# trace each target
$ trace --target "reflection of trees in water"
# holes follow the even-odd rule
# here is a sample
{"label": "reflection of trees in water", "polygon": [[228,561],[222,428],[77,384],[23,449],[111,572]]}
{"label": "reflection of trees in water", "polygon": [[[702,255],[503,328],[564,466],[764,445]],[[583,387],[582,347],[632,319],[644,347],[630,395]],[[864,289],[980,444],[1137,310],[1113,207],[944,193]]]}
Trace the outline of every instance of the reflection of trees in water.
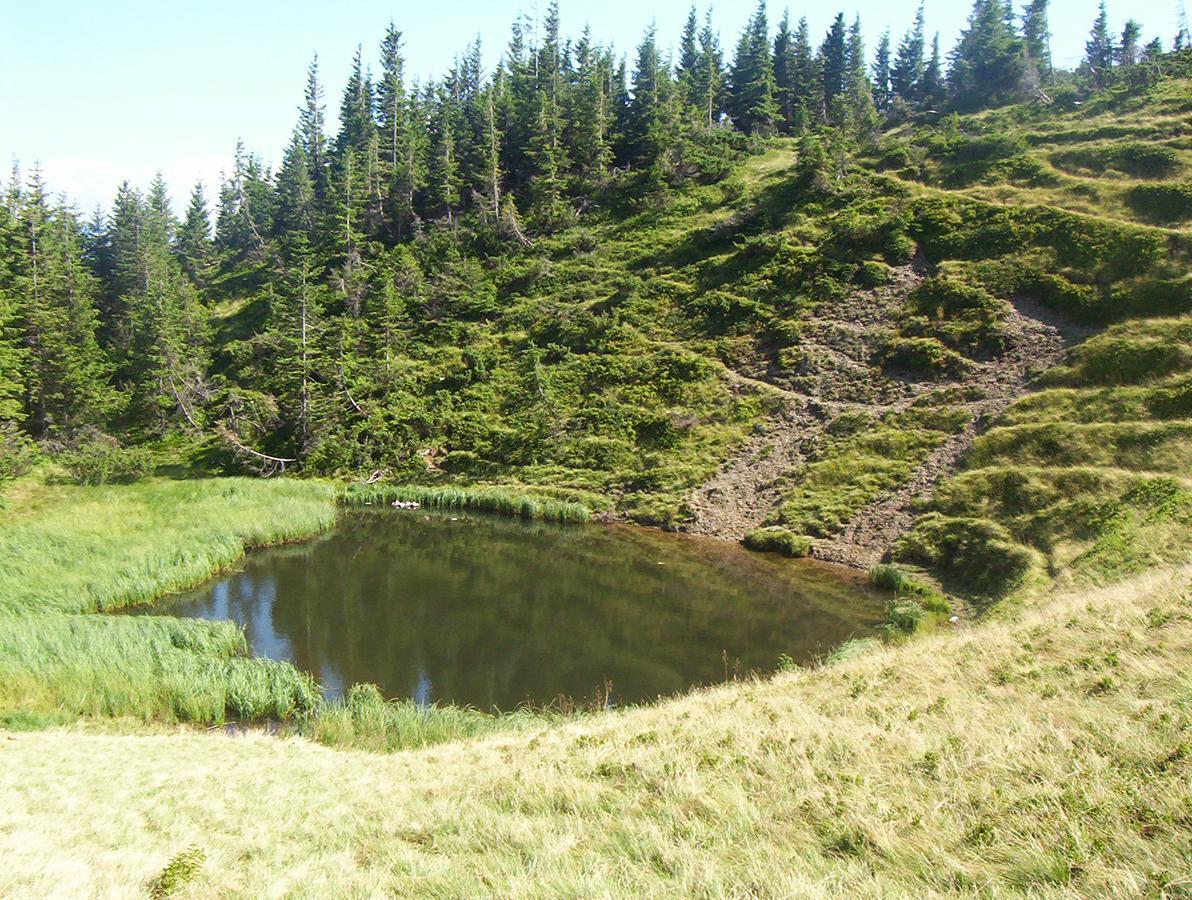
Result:
{"label": "reflection of trees in water", "polygon": [[619,699],[640,700],[724,678],[723,650],[740,659],[742,670],[771,667],[782,652],[805,660],[877,620],[877,609],[851,589],[816,575],[814,581],[794,582],[769,563],[730,545],[692,545],[672,536],[630,529],[564,528],[477,517],[365,512],[349,515],[336,532],[307,548],[288,547],[254,556],[242,572],[183,601],[180,614],[214,614],[216,591],[224,591],[218,611],[246,624],[257,652],[290,658],[312,673],[334,672],[340,685],[372,680],[393,697],[431,693],[429,699],[507,708],[527,699],[543,702],[561,694],[590,698],[609,677]]}

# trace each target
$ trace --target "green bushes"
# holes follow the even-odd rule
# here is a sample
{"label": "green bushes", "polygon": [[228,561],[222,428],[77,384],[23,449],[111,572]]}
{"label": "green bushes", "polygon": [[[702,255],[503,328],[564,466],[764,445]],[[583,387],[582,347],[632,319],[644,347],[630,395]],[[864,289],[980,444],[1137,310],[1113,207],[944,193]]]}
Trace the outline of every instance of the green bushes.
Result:
{"label": "green bushes", "polygon": [[1050,156],[1051,162],[1063,169],[1084,170],[1098,174],[1113,169],[1137,178],[1154,179],[1169,178],[1181,169],[1181,160],[1179,154],[1169,147],[1137,141],[1133,141],[1117,145],[1098,145],[1079,147],[1053,152]]}
{"label": "green bushes", "polygon": [[896,544],[894,555],[898,560],[928,567],[961,585],[966,594],[995,599],[1004,597],[1024,582],[1036,564],[1036,555],[1028,548],[1013,541],[1004,527],[990,520],[961,517],[948,517],[935,513],[930,513],[920,519],[914,529]]}
{"label": "green bushes", "polygon": [[592,514],[587,505],[534,494],[518,488],[493,486],[475,486],[469,487],[401,485],[352,485],[341,494],[345,503],[370,504],[400,502],[415,502],[428,507],[451,510],[476,510],[532,520],[540,520],[579,524],[590,521]]}
{"label": "green bushes", "polygon": [[935,378],[957,378],[963,376],[970,368],[969,361],[934,337],[895,337],[886,341],[882,355],[883,364],[893,369],[922,373]]}
{"label": "green bushes", "polygon": [[1087,341],[1075,350],[1068,365],[1053,370],[1046,378],[1047,383],[1058,385],[1117,385],[1140,384],[1192,370],[1192,320],[1172,318],[1118,325]]}
{"label": "green bushes", "polygon": [[1155,184],[1139,185],[1130,189],[1126,195],[1127,202],[1136,215],[1145,220],[1162,224],[1178,224],[1192,219],[1192,183],[1185,182],[1178,184]]}
{"label": "green bushes", "polygon": [[80,485],[126,484],[138,481],[152,474],[155,467],[153,455],[149,450],[139,447],[122,448],[113,441],[96,440],[81,446],[77,449],[59,454],[55,460],[62,467],[73,482]]}
{"label": "green bushes", "polygon": [[889,564],[880,564],[869,568],[869,583],[878,588],[895,592],[894,596],[886,605],[886,631],[892,633],[914,633],[931,617],[942,617],[951,614],[951,605],[943,594],[921,578],[916,577],[897,566]]}
{"label": "green bushes", "polygon": [[793,558],[803,558],[810,554],[813,542],[808,536],[797,534],[783,527],[766,527],[752,531],[745,536],[743,543],[749,549],[760,552],[774,552]]}

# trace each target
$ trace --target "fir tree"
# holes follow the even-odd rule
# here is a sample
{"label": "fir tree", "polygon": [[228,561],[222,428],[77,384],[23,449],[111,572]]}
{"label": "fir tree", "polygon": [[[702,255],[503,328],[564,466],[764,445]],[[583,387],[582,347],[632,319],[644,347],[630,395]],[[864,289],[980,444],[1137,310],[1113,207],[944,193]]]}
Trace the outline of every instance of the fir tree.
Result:
{"label": "fir tree", "polygon": [[1104,1],[1102,0],[1088,40],[1085,45],[1084,67],[1091,75],[1096,85],[1100,87],[1104,85],[1112,67],[1114,53],[1114,49],[1108,26],[1108,17]]}
{"label": "fir tree", "polygon": [[876,49],[873,67],[874,100],[878,109],[883,111],[888,108],[891,97],[891,53],[890,34],[888,30],[882,34]]}
{"label": "fir tree", "polygon": [[1118,66],[1132,66],[1138,63],[1141,57],[1140,41],[1142,32],[1141,24],[1132,19],[1126,22],[1118,46],[1115,51],[1114,57]]}
{"label": "fir tree", "polygon": [[848,66],[845,19],[841,12],[836,17],[820,49],[822,84],[822,108],[825,115],[831,114],[836,98],[844,94],[847,88]]}
{"label": "fir tree", "polygon": [[915,103],[921,99],[922,80],[925,68],[925,29],[924,6],[920,2],[912,28],[905,34],[899,45],[890,77],[892,94],[909,103]]}
{"label": "fir tree", "polygon": [[949,75],[949,85],[955,104],[964,109],[1007,102],[1014,96],[1022,82],[1023,70],[1023,47],[1012,27],[1012,18],[1009,4],[999,0],[974,0],[968,23],[952,53],[952,63]]}
{"label": "fir tree", "polygon": [[1049,0],[1031,0],[1022,17],[1022,31],[1026,70],[1028,78],[1032,78],[1036,83],[1043,84],[1050,82],[1053,74],[1048,17]]}
{"label": "fir tree", "polygon": [[773,130],[778,114],[778,107],[775,97],[776,90],[765,0],[760,0],[739,42],[729,80],[729,113],[739,128],[748,133],[765,133]]}
{"label": "fir tree", "polygon": [[176,252],[183,269],[198,288],[203,289],[208,286],[213,262],[213,246],[211,238],[211,225],[202,182],[198,181],[193,187],[186,215],[177,232]]}

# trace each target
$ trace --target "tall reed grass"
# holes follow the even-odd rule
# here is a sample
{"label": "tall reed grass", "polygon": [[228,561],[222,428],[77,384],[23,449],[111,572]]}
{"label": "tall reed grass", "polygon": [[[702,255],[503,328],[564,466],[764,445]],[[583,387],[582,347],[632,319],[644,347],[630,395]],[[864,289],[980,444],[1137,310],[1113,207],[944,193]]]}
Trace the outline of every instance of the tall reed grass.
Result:
{"label": "tall reed grass", "polygon": [[345,490],[341,496],[344,502],[354,504],[391,503],[395,501],[416,502],[428,507],[452,510],[468,510],[485,511],[526,519],[580,524],[590,521],[592,517],[590,509],[583,504],[555,499],[514,488],[497,486],[477,486],[353,485]]}

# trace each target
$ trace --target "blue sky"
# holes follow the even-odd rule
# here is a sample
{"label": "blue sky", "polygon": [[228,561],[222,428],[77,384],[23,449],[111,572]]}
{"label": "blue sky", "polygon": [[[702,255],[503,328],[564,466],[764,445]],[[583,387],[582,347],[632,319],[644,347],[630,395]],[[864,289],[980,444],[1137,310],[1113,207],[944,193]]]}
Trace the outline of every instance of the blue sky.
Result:
{"label": "blue sky", "polygon": [[[5,39],[0,48],[0,156],[19,160],[25,168],[39,160],[52,190],[65,192],[87,211],[97,203],[108,204],[120,179],[144,186],[158,169],[165,173],[178,205],[197,177],[207,181],[209,199],[239,137],[268,161],[276,160],[292,128],[310,57],[318,52],[332,121],[355,46],[363,43],[366,61],[376,61],[376,48],[390,19],[404,32],[408,70],[423,77],[440,74],[463,45],[480,34],[489,66],[497,62],[516,12],[535,13],[535,0],[446,0],[427,2],[360,0],[338,4],[308,0],[212,0],[182,5],[154,0],[41,0],[17,3],[3,14]],[[648,21],[657,19],[663,45],[674,45],[691,0],[560,0],[564,33],[575,34],[588,21],[595,37],[630,55]],[[885,27],[900,35],[912,19],[918,0],[843,0],[839,3],[790,3],[793,18],[806,14],[817,37],[825,31],[838,8],[862,17],[870,50]],[[1056,62],[1069,65],[1079,60],[1097,0],[1051,0],[1051,19]],[[1176,29],[1178,0],[1109,0],[1109,13],[1116,28],[1130,15],[1142,21],[1147,38],[1159,34],[1168,45]],[[928,29],[940,31],[946,50],[962,27],[970,4],[965,0],[927,0]],[[714,20],[726,48],[731,50],[755,0],[714,1]],[[771,22],[776,22],[785,4],[769,0]]]}

